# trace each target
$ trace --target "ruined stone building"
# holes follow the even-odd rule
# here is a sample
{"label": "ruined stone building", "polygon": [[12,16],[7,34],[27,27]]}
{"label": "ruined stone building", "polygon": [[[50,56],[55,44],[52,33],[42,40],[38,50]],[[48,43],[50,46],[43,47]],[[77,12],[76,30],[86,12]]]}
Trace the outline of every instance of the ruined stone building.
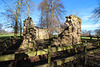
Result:
{"label": "ruined stone building", "polygon": [[81,40],[81,19],[79,17],[72,15],[66,17],[66,23],[65,21],[66,27],[62,32],[61,35],[60,33],[58,39],[54,39],[54,43],[53,41],[52,45],[64,45],[65,46],[66,45],[79,44]]}
{"label": "ruined stone building", "polygon": [[[56,30],[58,29],[60,32],[59,31],[59,35],[58,38],[53,40],[52,45],[64,45],[65,46],[66,45],[79,44],[81,40],[80,36],[81,38],[81,19],[79,17],[72,15],[68,16],[66,18],[65,26],[66,25],[65,29],[62,31],[61,32],[58,27]],[[25,19],[24,23],[23,34],[23,44],[22,42],[23,47],[22,45],[21,48],[25,48],[26,46],[26,48],[31,47],[29,48],[34,47],[35,44],[36,46],[35,41],[35,40],[40,39],[48,39],[49,37],[48,29],[42,29],[35,27],[34,22],[33,24],[32,18],[28,17],[29,18]]]}
{"label": "ruined stone building", "polygon": [[35,27],[33,23],[32,18],[28,17],[28,18],[24,20],[23,34],[23,41],[21,46],[20,47],[21,49],[25,49],[35,47],[36,43],[35,45],[36,33]]}

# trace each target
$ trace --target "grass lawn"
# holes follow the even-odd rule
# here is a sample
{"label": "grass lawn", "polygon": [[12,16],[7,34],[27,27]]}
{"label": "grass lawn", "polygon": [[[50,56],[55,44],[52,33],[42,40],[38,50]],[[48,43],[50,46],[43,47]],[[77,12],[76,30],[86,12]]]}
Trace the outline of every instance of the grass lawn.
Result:
{"label": "grass lawn", "polygon": [[[80,37],[83,39],[90,39],[90,37]],[[91,38],[94,39],[98,39],[96,38]]]}
{"label": "grass lawn", "polygon": [[80,37],[83,39],[90,39],[90,37]]}
{"label": "grass lawn", "polygon": [[10,33],[6,33],[4,34],[0,34],[0,37],[9,36],[14,36],[13,32],[12,34]]}
{"label": "grass lawn", "polygon": [[[90,39],[90,37],[80,37],[83,39]],[[58,38],[58,35],[54,35],[51,37],[55,37]],[[94,39],[98,39],[96,38],[91,38]]]}
{"label": "grass lawn", "polygon": [[[90,39],[90,37],[80,37],[83,39]],[[58,38],[58,35],[54,35],[51,37],[55,37]],[[98,39],[96,38],[91,38],[94,39]]]}
{"label": "grass lawn", "polygon": [[[14,36],[14,34],[12,33],[0,33],[0,39],[3,39],[8,38],[12,36]],[[17,36],[20,36],[20,34],[17,34]]]}
{"label": "grass lawn", "polygon": [[52,37],[54,37],[58,38],[58,35],[52,35]]}

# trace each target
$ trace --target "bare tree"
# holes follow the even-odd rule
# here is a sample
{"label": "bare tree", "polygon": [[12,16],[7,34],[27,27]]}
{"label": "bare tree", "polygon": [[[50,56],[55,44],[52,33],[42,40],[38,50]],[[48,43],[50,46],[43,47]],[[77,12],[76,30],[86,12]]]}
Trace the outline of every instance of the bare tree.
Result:
{"label": "bare tree", "polygon": [[[34,8],[34,2],[31,0],[23,0],[23,6],[22,4],[23,7],[22,8],[24,12],[28,14],[27,15],[29,18],[31,13],[32,15]],[[25,10],[25,8],[26,8],[26,9]],[[26,11],[27,12],[25,12],[25,11]]]}
{"label": "bare tree", "polygon": [[83,36],[87,36],[91,35],[91,31],[83,30],[81,32],[82,37]]}
{"label": "bare tree", "polygon": [[0,28],[1,30],[3,25],[1,24],[0,24]]}
{"label": "bare tree", "polygon": [[89,35],[90,37],[92,34],[92,30],[88,30],[87,32]]}
{"label": "bare tree", "polygon": [[61,23],[60,26],[60,28],[65,29],[66,25],[63,23]]}
{"label": "bare tree", "polygon": [[93,11],[93,15],[92,16],[93,18],[96,22],[100,20],[100,1],[98,7],[96,7]]}
{"label": "bare tree", "polygon": [[[62,16],[64,14],[64,7],[62,3],[61,0],[44,0],[39,4],[39,7],[41,9],[41,16],[42,16],[42,19],[43,21],[41,21],[41,24],[43,24],[45,22],[47,28],[49,28],[49,31],[52,31],[48,33],[50,34],[50,38],[52,35],[53,30],[55,27],[59,27],[60,21],[61,20]],[[42,4],[41,3],[42,3]],[[43,26],[43,25],[42,25]],[[56,26],[55,26],[56,25]],[[58,26],[57,26],[58,25]]]}
{"label": "bare tree", "polygon": [[[20,22],[19,22],[21,17],[22,12],[21,11],[26,11],[24,10],[27,5],[27,8],[28,8],[28,16],[30,16],[30,9],[29,9],[32,4],[28,3],[31,2],[31,0],[14,0],[14,3],[12,3],[12,5],[10,5],[7,2],[10,2],[6,0],[3,0],[5,2],[5,4],[7,4],[7,6],[8,8],[6,9],[6,13],[2,13],[5,14],[9,19],[12,20],[10,21],[11,23],[10,23],[10,27],[12,27],[14,29],[14,36],[17,36],[17,33],[18,33],[18,28],[20,27]],[[15,4],[13,5],[13,4]],[[12,22],[11,21],[12,21]]]}
{"label": "bare tree", "polygon": [[[15,7],[15,9],[11,7],[13,6],[11,6],[6,2],[10,2],[6,0],[3,0],[6,5],[7,3],[7,7],[9,8],[7,8],[5,13],[2,14],[4,14],[12,21],[10,25],[10,27],[13,27],[14,31],[14,36],[17,36],[18,30],[18,24],[19,20],[18,22],[19,19],[21,6],[22,6],[22,1],[24,0],[19,0],[15,1],[17,4],[12,7]],[[14,4],[14,2],[12,3]]]}
{"label": "bare tree", "polygon": [[18,4],[17,9],[17,11],[15,17],[15,23],[14,30],[15,28],[14,35],[17,36],[18,27],[18,23],[19,13],[22,3],[23,0],[19,0],[21,1],[18,1],[17,6]]}
{"label": "bare tree", "polygon": [[95,29],[97,30],[94,30],[96,36],[100,36],[100,29]]}
{"label": "bare tree", "polygon": [[[39,6],[39,10],[41,10],[41,14],[43,14],[40,16],[44,17],[45,20],[47,25],[47,28],[52,27],[52,26],[53,22],[52,24],[53,20],[53,16],[54,17],[58,20],[61,19],[62,14],[63,16],[64,11],[64,7],[62,3],[61,4],[61,0],[44,0],[39,4],[38,8]],[[52,22],[51,23],[51,21],[52,21]]]}
{"label": "bare tree", "polygon": [[20,35],[21,37],[22,31],[22,20],[20,19],[19,27]]}
{"label": "bare tree", "polygon": [[41,12],[41,17],[40,18],[41,24],[40,22],[41,28],[43,28],[43,24],[44,20],[43,15],[44,17],[44,6],[46,5],[45,2],[40,2],[39,6],[38,4],[38,8]]}

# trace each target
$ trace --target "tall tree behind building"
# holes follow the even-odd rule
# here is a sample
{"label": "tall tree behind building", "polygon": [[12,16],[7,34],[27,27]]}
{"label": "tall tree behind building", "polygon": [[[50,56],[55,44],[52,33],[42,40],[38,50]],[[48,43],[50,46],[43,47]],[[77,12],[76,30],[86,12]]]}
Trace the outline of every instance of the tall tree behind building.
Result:
{"label": "tall tree behind building", "polygon": [[[4,10],[6,10],[5,13],[2,13],[5,15],[9,18],[10,22],[11,23],[8,23],[10,26],[11,27],[14,29],[14,36],[17,36],[18,30],[19,27],[22,26],[22,24],[21,26],[19,21],[21,17],[22,13],[26,11],[25,7],[26,8],[27,6],[28,11],[27,15],[30,16],[30,5],[32,7],[33,4],[31,0],[15,0],[11,2],[11,0],[7,1],[9,0],[3,0],[3,1],[7,6],[8,8]],[[9,4],[9,2],[10,2],[10,3]],[[23,12],[22,12],[22,11],[23,11]]]}
{"label": "tall tree behind building", "polygon": [[[58,20],[58,24],[60,24],[60,21],[64,13],[64,7],[61,1],[62,0],[42,0],[42,1],[39,5],[38,7],[41,12],[41,27],[52,28],[53,28],[55,22],[53,21]],[[44,24],[46,25],[43,25],[42,24]]]}

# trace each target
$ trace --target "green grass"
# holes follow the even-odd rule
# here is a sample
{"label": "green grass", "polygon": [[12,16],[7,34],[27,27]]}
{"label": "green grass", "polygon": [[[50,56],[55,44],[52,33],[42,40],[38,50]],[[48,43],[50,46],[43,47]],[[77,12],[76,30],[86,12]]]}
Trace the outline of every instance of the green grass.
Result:
{"label": "green grass", "polygon": [[[80,37],[83,39],[90,39],[90,37]],[[55,37],[58,38],[58,35],[54,35],[51,37]],[[91,38],[94,39],[98,39],[96,38]]]}
{"label": "green grass", "polygon": [[58,38],[58,35],[52,35],[52,37],[54,37]]}
{"label": "green grass", "polygon": [[[12,36],[14,36],[14,34],[12,33],[3,33],[5,34],[1,33],[0,32],[0,37]],[[17,36],[20,36],[20,34],[17,34]]]}
{"label": "green grass", "polygon": [[0,37],[9,36],[14,36],[14,34],[0,34]]}
{"label": "green grass", "polygon": [[90,39],[90,37],[80,37],[83,39]]}
{"label": "green grass", "polygon": [[[3,33],[5,34],[1,33],[0,34],[0,39],[10,38],[10,37],[15,35],[12,33]],[[19,34],[16,35],[19,36],[21,35]],[[18,38],[19,37],[17,37],[17,38]]]}
{"label": "green grass", "polygon": [[[80,37],[83,39],[90,39],[90,37]],[[91,38],[94,39],[98,39],[96,38]]]}

